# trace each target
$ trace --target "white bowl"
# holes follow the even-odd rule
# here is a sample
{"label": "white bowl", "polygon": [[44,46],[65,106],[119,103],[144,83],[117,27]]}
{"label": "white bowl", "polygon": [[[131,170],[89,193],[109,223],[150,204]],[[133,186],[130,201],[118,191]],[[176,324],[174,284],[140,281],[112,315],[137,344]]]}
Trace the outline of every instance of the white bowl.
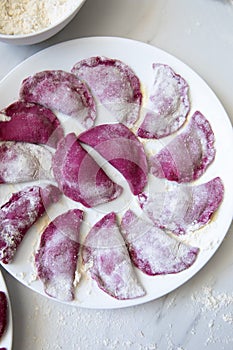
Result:
{"label": "white bowl", "polygon": [[86,0],[77,0],[77,4],[75,9],[60,21],[44,29],[34,33],[26,34],[9,35],[3,34],[0,33],[0,41],[11,44],[18,45],[26,45],[35,44],[43,41],[46,40],[54,35],[64,28],[75,16],[78,12]]}

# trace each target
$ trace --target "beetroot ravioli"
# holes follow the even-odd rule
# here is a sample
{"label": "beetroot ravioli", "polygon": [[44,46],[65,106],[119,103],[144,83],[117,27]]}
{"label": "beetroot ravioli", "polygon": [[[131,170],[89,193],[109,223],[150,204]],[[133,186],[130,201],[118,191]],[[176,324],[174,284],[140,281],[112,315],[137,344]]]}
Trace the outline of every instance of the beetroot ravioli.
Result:
{"label": "beetroot ravioli", "polygon": [[7,326],[7,314],[8,304],[7,297],[5,293],[6,292],[0,291],[0,342],[2,336],[6,330]]}
{"label": "beetroot ravioli", "polygon": [[34,75],[27,78],[23,81],[20,92],[20,98],[28,102],[34,102],[46,107],[63,113],[69,116],[75,117],[80,123],[86,129],[92,126],[96,117],[96,110],[95,103],[91,94],[85,84],[78,79],[74,74],[60,70],[49,70],[45,71],[39,72]]}
{"label": "beetroot ravioli", "polygon": [[166,234],[164,231],[134,214],[130,209],[125,214],[122,220],[121,227],[122,233],[128,247],[130,254],[132,260],[137,267],[145,273],[149,275],[161,275],[181,272],[182,271],[188,268],[195,262],[199,249],[187,245]]}
{"label": "beetroot ravioli", "polygon": [[77,262],[80,244],[79,243],[79,238],[80,228],[83,218],[83,211],[76,209],[74,209],[62,214],[49,224],[43,233],[41,239],[40,246],[36,255],[35,260],[39,278],[41,279],[44,285],[45,291],[48,295],[63,301],[71,301],[74,297],[74,281]]}
{"label": "beetroot ravioli", "polygon": [[207,224],[216,210],[217,210],[223,198],[224,190],[223,184],[220,178],[217,177],[204,184],[193,186],[183,185],[178,185],[175,189],[168,191],[154,193],[150,192],[149,195],[143,194],[139,195],[139,199],[143,210],[157,226],[164,228],[176,234],[184,234],[187,232],[196,230]]}
{"label": "beetroot ravioli", "polygon": [[132,132],[125,126],[117,123],[118,124],[105,124],[97,126],[83,133],[79,136],[79,140],[93,147],[112,165],[123,175],[129,184],[131,190],[135,195],[141,193],[147,182],[148,166],[146,157],[143,146]]}
{"label": "beetroot ravioli", "polygon": [[51,170],[52,154],[49,150],[41,145],[39,145],[23,142],[5,141],[7,142],[2,141],[0,144],[0,183],[18,183],[37,180],[52,180],[53,178]]}
{"label": "beetroot ravioli", "polygon": [[55,114],[49,109],[37,104],[20,101],[16,101],[0,112],[0,141],[17,141],[28,142],[38,144],[46,144],[52,147],[56,147],[57,143],[62,136],[63,138],[63,130]]}
{"label": "beetroot ravioli", "polygon": [[88,234],[84,243],[83,252],[83,261],[89,269],[91,276],[102,290],[114,298],[121,300],[131,299],[143,296],[145,293],[137,278],[132,266],[128,252],[118,227],[116,219],[116,214],[112,212],[106,215],[99,221],[95,225]]}
{"label": "beetroot ravioli", "polygon": [[80,145],[74,133],[71,133],[61,140],[53,158],[53,170],[56,181],[57,180],[60,190],[68,197],[75,201],[80,202],[87,207],[91,207],[108,202],[118,197],[122,193],[122,188],[113,182],[111,180],[95,161]]}
{"label": "beetroot ravioli", "polygon": [[78,78],[87,83],[90,89],[93,94],[105,108],[111,112],[117,121],[122,123],[131,128],[138,118],[142,102],[142,94],[139,79],[130,67],[121,61],[116,59],[112,59],[105,57],[100,57],[98,56],[85,59],[75,64],[72,71]]}
{"label": "beetroot ravioli", "polygon": [[25,235],[30,228],[44,213],[50,204],[55,203],[60,199],[60,192],[56,186],[48,185],[43,188],[36,186],[26,188],[12,195],[8,202],[3,205],[0,209],[0,261],[7,264],[7,263],[11,262],[15,254]]}
{"label": "beetroot ravioli", "polygon": [[173,139],[173,140],[158,153],[150,158],[150,172],[157,177],[166,179],[180,183],[186,182],[190,182],[197,179],[205,172],[208,167],[214,160],[216,151],[214,145],[215,137],[209,122],[199,111],[196,111],[192,117],[188,125],[184,131]]}
{"label": "beetroot ravioli", "polygon": [[174,72],[172,68],[167,65],[156,63],[158,64],[153,64],[153,68],[155,77],[148,105],[146,106],[147,112],[143,121],[138,130],[138,136],[145,138],[154,138],[158,139],[173,133],[183,125],[185,121],[190,108],[190,105],[188,93],[188,84],[182,77]]}
{"label": "beetroot ravioli", "polygon": [[[73,66],[71,73],[61,70],[45,70],[23,79],[18,100],[0,111],[0,183],[8,189],[7,184],[12,184],[43,179],[58,185],[29,186],[13,194],[0,209],[0,261],[6,264],[12,261],[26,233],[45,212],[48,206],[57,202],[63,193],[67,198],[68,210],[51,221],[42,233],[35,257],[37,275],[42,283],[46,294],[61,301],[69,302],[75,299],[76,273],[89,274],[106,297],[112,297],[118,300],[128,300],[143,297],[151,289],[145,290],[139,278],[150,280],[150,276],[180,273],[194,265],[201,248],[192,246],[185,242],[190,236],[178,236],[198,229],[208,224],[223,200],[224,186],[219,176],[205,183],[190,186],[190,182],[199,179],[215,159],[215,138],[210,123],[202,113],[197,110],[189,119],[190,104],[188,83],[167,64],[153,63],[153,87],[144,94],[150,97],[145,111],[141,111],[146,82],[140,81],[132,68],[118,59],[98,56],[83,59]],[[132,193],[123,193],[123,187],[111,180],[117,177],[119,171],[128,184]],[[109,164],[111,179],[99,164],[102,156]],[[161,138],[169,135],[164,141],[165,146],[155,154],[151,154]],[[64,133],[66,116],[74,127],[73,133]],[[81,230],[85,217],[91,227],[87,235]],[[162,183],[167,189],[163,192],[153,184]],[[101,125],[100,120],[108,114],[109,120]],[[102,209],[105,214],[99,221],[95,222]],[[79,134],[79,125],[75,131],[75,122],[85,129]],[[183,124],[187,124],[183,131],[179,131]],[[81,208],[86,207],[86,216]],[[119,214],[112,211],[117,207]],[[119,223],[117,215],[123,219]],[[141,214],[136,216],[134,209]],[[0,317],[2,312],[0,299]],[[117,199],[116,203],[107,204]],[[85,280],[80,287],[85,286]],[[177,131],[175,136],[170,135]]]}

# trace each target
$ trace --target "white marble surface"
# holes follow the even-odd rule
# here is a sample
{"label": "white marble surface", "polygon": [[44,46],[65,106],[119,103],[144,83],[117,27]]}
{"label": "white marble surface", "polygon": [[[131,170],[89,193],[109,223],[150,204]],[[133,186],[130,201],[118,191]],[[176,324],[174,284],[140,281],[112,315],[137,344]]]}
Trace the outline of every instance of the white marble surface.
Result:
{"label": "white marble surface", "polygon": [[[117,310],[90,310],[64,306],[34,293],[15,280],[3,270],[8,286],[13,308],[14,330],[14,350],[62,350],[117,349],[146,350],[157,349],[162,350],[233,349],[233,227],[231,227],[220,248],[208,264],[190,281],[175,291],[164,297],[140,306]],[[0,78],[4,77],[13,67],[37,51],[62,41],[85,36],[108,35],[131,38],[149,43],[163,49],[181,59],[203,77],[220,99],[233,122],[233,100],[232,96],[233,86],[233,4],[227,0],[87,0],[80,12],[64,30],[49,40],[38,45],[15,47],[0,43]]]}

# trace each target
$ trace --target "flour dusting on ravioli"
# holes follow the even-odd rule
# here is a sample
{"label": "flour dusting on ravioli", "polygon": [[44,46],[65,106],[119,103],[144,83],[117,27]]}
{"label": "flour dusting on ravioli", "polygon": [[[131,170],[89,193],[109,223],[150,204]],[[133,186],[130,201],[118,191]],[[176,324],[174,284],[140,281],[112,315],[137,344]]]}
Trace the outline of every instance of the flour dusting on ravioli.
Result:
{"label": "flour dusting on ravioli", "polygon": [[94,96],[112,113],[117,121],[122,123],[129,127],[133,126],[138,119],[142,102],[142,95],[140,83],[138,78],[131,68],[120,60],[97,56],[88,58],[76,63],[72,69],[72,72],[82,81],[86,82]]}
{"label": "flour dusting on ravioli", "polygon": [[35,259],[38,275],[43,283],[45,291],[48,295],[63,301],[70,301],[74,299],[74,280],[80,245],[80,229],[83,218],[83,211],[76,209],[72,209],[56,217],[47,227],[42,234],[39,248],[36,254]]}
{"label": "flour dusting on ravioli", "polygon": [[65,195],[73,200],[81,203],[87,207],[93,207],[97,205],[111,201],[118,197],[122,192],[122,188],[111,180],[90,155],[83,149],[74,133],[70,133],[59,142],[56,152],[54,155],[52,164],[54,176],[60,189]]}
{"label": "flour dusting on ravioli", "polygon": [[26,78],[22,83],[20,91],[20,98],[25,101],[37,103],[53,110],[61,112],[69,116],[75,117],[82,125],[86,129],[93,126],[96,116],[96,108],[94,100],[89,90],[84,83],[79,80],[75,75],[65,71],[59,70],[45,70],[47,71],[42,71]]}
{"label": "flour dusting on ravioli", "polygon": [[172,68],[167,65],[155,63],[157,64],[153,64],[154,84],[150,91],[149,102],[146,108],[147,112],[141,125],[138,130],[138,136],[145,138],[154,138],[158,139],[171,134],[178,130],[183,125],[186,120],[190,107],[189,97],[188,93],[189,89],[187,82],[179,75],[174,72]]}
{"label": "flour dusting on ravioli", "polygon": [[61,194],[57,187],[52,185],[48,185],[43,188],[39,187],[40,186],[27,187],[19,192],[13,193],[8,202],[1,206],[0,211],[0,261],[7,264],[11,262],[15,254],[25,235],[32,225],[44,214],[46,210],[52,203],[56,203],[59,199]]}
{"label": "flour dusting on ravioli", "polygon": [[219,207],[223,198],[224,192],[224,187],[222,181],[218,176],[208,182],[200,185],[193,186],[183,185],[178,185],[174,190],[152,193],[139,195],[139,199],[144,212],[148,215],[153,222],[160,227],[168,230],[176,234],[183,234],[187,232],[197,230],[208,223],[215,212]]}
{"label": "flour dusting on ravioli", "polygon": [[96,151],[100,153],[103,157],[123,175],[127,181],[133,194],[137,195],[142,191],[147,183],[148,167],[146,156],[143,146],[136,137],[125,125],[118,123],[114,124],[102,124],[90,129],[79,136],[79,140],[95,148]]}
{"label": "flour dusting on ravioli", "polygon": [[118,227],[116,219],[116,214],[112,212],[103,217],[100,221],[95,224],[88,234],[84,243],[83,254],[83,262],[88,265],[91,276],[97,283],[99,287],[105,292],[116,299],[123,300],[137,298],[146,295],[141,285],[137,279],[135,272],[132,266],[128,252]]}
{"label": "flour dusting on ravioli", "polygon": [[52,170],[51,172],[52,153],[48,149],[41,145],[39,145],[23,142],[5,141],[7,142],[2,141],[0,144],[0,183],[18,183],[30,181],[41,180],[53,180]]}
{"label": "flour dusting on ravioli", "polygon": [[203,114],[196,110],[185,130],[177,136],[160,151],[149,159],[151,173],[157,177],[166,179],[180,183],[186,182],[190,182],[199,178],[213,161],[215,157],[216,150],[214,144],[215,139],[213,131],[210,124]]}
{"label": "flour dusting on ravioli", "polygon": [[122,233],[129,250],[131,258],[135,265],[147,275],[160,275],[178,273],[190,267],[196,260],[199,249],[185,244],[170,236],[164,231],[152,224],[137,216],[130,210],[128,210],[122,219],[121,226]]}

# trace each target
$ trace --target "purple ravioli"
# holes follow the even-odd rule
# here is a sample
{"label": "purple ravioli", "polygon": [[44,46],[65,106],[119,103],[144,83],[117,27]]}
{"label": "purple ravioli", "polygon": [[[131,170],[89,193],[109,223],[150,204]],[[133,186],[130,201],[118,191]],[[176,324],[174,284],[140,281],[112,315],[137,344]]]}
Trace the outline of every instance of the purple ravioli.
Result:
{"label": "purple ravioli", "polygon": [[176,234],[184,234],[189,231],[193,231],[198,229],[207,224],[220,205],[223,198],[224,192],[223,184],[220,178],[217,177],[206,183],[195,186],[179,185],[173,190],[161,192],[153,193],[139,195],[139,199],[143,210],[154,223],[161,228],[164,228]]}
{"label": "purple ravioli", "polygon": [[123,239],[120,233],[117,223],[115,213],[111,212],[98,221],[90,231],[87,236],[84,243],[82,255],[84,264],[87,264],[92,278],[97,282],[98,287],[111,296],[117,299],[122,300],[137,298],[146,295],[141,285],[138,281],[135,272],[131,263],[129,255]]}
{"label": "purple ravioli", "polygon": [[54,155],[52,164],[54,176],[61,191],[68,197],[75,201],[80,202],[87,207],[93,207],[97,205],[111,201],[118,197],[122,192],[122,188],[111,180],[95,161],[80,145],[74,133],[71,133],[59,142],[58,147]]}
{"label": "purple ravioli", "polygon": [[44,189],[38,186],[30,187],[24,189],[16,193],[13,193],[9,201],[0,208],[0,261],[6,264],[11,262],[15,254],[25,235],[30,228],[44,213],[51,203],[56,203],[59,199],[61,194],[57,187],[48,184]]}
{"label": "purple ravioli", "polygon": [[40,246],[36,254],[35,259],[38,275],[44,285],[45,292],[50,296],[65,301],[70,301],[74,299],[74,281],[80,245],[79,235],[80,233],[80,228],[83,218],[83,212],[77,209],[73,209],[56,217],[47,227],[44,231],[41,237]]}
{"label": "purple ravioli", "polygon": [[54,113],[49,109],[37,104],[20,101],[16,101],[0,112],[0,141],[15,141],[28,142],[38,144],[47,144],[47,145],[55,148],[58,141],[62,138],[64,133],[59,121]]}
{"label": "purple ravioli", "polygon": [[52,153],[48,149],[43,146],[30,143],[19,142],[9,141],[2,141],[0,144],[0,183],[18,183],[37,180],[49,180],[53,179],[51,169]]}
{"label": "purple ravioli", "polygon": [[169,180],[178,182],[179,183],[190,182],[199,178],[213,161],[215,157],[215,152],[214,142],[215,140],[213,131],[207,119],[197,110],[192,117],[186,129],[176,137],[156,154],[149,159],[151,173],[157,177],[161,178],[165,178]]}
{"label": "purple ravioli", "polygon": [[72,70],[72,72],[80,79],[86,82],[94,96],[105,106],[105,108],[111,112],[118,122],[122,123],[129,127],[131,127],[136,121],[138,119],[142,102],[142,94],[139,80],[131,68],[120,60],[97,56],[88,58],[76,63]]}
{"label": "purple ravioli", "polygon": [[170,236],[165,232],[159,228],[137,216],[130,210],[128,210],[123,217],[121,224],[121,231],[126,243],[132,260],[136,267],[137,267],[147,275],[157,275],[172,274],[180,272],[190,267],[196,260],[199,249],[194,247],[189,246],[179,241],[175,238]]}
{"label": "purple ravioli", "polygon": [[96,108],[94,100],[86,85],[77,78],[74,74],[60,70],[48,70],[39,72],[32,76],[30,76],[23,81],[20,91],[20,98],[28,102],[34,102],[46,107],[63,113],[69,116],[76,117],[77,119],[85,129],[93,126],[96,116]]}
{"label": "purple ravioli", "polygon": [[8,303],[6,295],[3,291],[0,291],[0,341],[2,336],[6,330],[7,326],[7,315]]}
{"label": "purple ravioli", "polygon": [[179,75],[174,72],[172,68],[167,65],[161,64],[153,64],[154,76],[154,84],[149,98],[149,102],[146,108],[148,111],[145,116],[143,121],[138,130],[138,136],[145,138],[154,138],[158,139],[171,134],[178,130],[183,125],[186,120],[190,107],[188,92],[189,88],[187,82]]}
{"label": "purple ravioli", "polygon": [[103,157],[123,175],[129,184],[131,191],[136,195],[141,192],[147,183],[148,168],[146,156],[142,145],[137,138],[127,127],[122,124],[103,124],[90,129],[79,136],[79,140],[95,148],[96,151],[100,153]]}

